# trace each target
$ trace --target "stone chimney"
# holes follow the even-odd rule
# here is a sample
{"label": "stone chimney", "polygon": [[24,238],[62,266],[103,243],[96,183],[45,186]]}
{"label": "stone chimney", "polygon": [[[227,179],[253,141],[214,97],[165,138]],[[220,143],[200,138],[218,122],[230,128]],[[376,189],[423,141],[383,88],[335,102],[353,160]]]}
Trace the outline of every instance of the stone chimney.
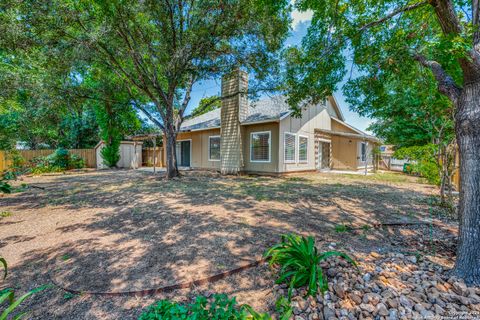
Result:
{"label": "stone chimney", "polygon": [[243,152],[243,134],[240,122],[246,118],[248,105],[247,97],[248,83],[248,74],[238,69],[230,74],[226,75],[222,78],[221,89],[222,98],[221,113],[221,174],[237,174],[243,170],[244,163]]}

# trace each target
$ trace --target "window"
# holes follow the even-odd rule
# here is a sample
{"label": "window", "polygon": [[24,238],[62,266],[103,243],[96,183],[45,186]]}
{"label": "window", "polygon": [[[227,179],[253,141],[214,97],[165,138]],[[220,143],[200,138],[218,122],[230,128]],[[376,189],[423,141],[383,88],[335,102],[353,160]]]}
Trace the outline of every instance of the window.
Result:
{"label": "window", "polygon": [[284,159],[286,163],[294,163],[296,158],[296,136],[293,134],[289,133],[285,133],[284,136]]}
{"label": "window", "polygon": [[209,139],[209,161],[219,161],[220,159],[220,136],[210,136]]}
{"label": "window", "polygon": [[367,146],[365,142],[362,142],[361,145],[361,161],[364,162],[366,161],[367,155]]}
{"label": "window", "polygon": [[271,140],[270,131],[265,132],[255,132],[251,133],[250,148],[250,160],[253,162],[270,162],[270,148]]}
{"label": "window", "polygon": [[308,137],[304,136],[299,136],[299,162],[307,162],[308,160]]}

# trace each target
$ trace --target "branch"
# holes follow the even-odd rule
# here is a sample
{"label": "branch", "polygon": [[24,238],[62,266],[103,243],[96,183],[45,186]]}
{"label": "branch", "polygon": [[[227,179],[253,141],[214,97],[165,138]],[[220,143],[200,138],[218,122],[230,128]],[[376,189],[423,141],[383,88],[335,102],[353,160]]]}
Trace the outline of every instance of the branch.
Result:
{"label": "branch", "polygon": [[415,4],[406,6],[395,10],[389,14],[375,21],[373,21],[362,26],[359,30],[362,31],[367,29],[371,27],[382,23],[390,19],[403,12],[410,11],[414,10],[418,8],[428,4],[430,2],[426,1],[422,1]]}
{"label": "branch", "polygon": [[414,54],[414,59],[424,66],[430,69],[438,83],[438,89],[441,93],[445,95],[455,104],[459,97],[462,89],[458,86],[456,84],[452,77],[446,72],[438,62],[426,59],[423,55],[418,54]]}

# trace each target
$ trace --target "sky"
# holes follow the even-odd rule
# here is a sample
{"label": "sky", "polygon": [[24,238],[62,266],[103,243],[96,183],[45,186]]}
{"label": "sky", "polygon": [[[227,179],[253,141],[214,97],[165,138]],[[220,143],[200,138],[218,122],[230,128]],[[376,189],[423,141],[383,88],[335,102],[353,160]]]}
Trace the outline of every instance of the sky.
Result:
{"label": "sky", "polygon": [[[300,12],[295,9],[292,13],[292,30],[285,44],[287,46],[299,45],[308,28],[312,16],[312,12]],[[191,99],[188,107],[187,108],[187,114],[196,107],[202,98],[214,95],[220,95],[220,79],[210,80],[197,83],[192,89]],[[361,130],[371,133],[365,129],[373,122],[370,118],[361,117],[355,112],[350,111],[349,106],[344,97],[341,91],[341,87],[349,75],[347,75],[343,82],[338,85],[339,90],[334,93],[335,98],[336,98],[345,117],[347,123]]]}

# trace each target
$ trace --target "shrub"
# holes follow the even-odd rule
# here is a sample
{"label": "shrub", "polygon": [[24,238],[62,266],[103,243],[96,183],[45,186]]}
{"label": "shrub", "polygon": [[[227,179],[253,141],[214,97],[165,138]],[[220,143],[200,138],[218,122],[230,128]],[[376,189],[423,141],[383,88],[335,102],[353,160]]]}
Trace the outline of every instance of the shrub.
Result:
{"label": "shrub", "polygon": [[103,163],[110,168],[116,167],[116,165],[120,159],[120,154],[119,150],[120,146],[120,141],[118,140],[114,140],[109,144],[105,144],[104,148],[102,148],[100,152],[103,160]]}
{"label": "shrub", "polygon": [[31,174],[40,174],[54,172],[60,172],[71,169],[79,169],[85,167],[85,161],[79,156],[75,154],[70,154],[68,150],[64,149],[57,149],[55,152],[45,157],[37,157],[31,160]]}
{"label": "shrub", "polygon": [[336,251],[330,251],[320,254],[315,246],[314,238],[310,236],[308,237],[301,237],[297,235],[291,234],[282,236],[282,241],[268,250],[265,255],[269,260],[270,265],[276,265],[280,266],[279,277],[275,283],[287,283],[289,286],[289,298],[293,288],[307,286],[307,294],[314,296],[319,289],[323,293],[328,290],[327,279],[318,263],[324,260],[331,256],[338,256],[343,258],[356,267],[356,262],[344,253]]}
{"label": "shrub", "polygon": [[230,299],[224,294],[215,294],[209,299],[203,296],[197,296],[194,302],[189,304],[182,304],[166,300],[161,300],[153,304],[144,312],[140,315],[139,320],[173,320],[196,319],[235,320],[240,319],[266,320],[272,318],[267,314],[260,314],[255,311],[248,305],[238,306],[235,297]]}
{"label": "shrub", "polygon": [[[25,300],[32,295],[47,288],[48,286],[41,286],[41,287],[31,290],[18,298],[15,298],[15,294],[13,289],[9,288],[4,289],[0,291],[0,305],[8,301],[8,305],[3,311],[0,315],[0,320],[7,320],[9,316],[13,314],[18,306]],[[0,257],[0,263],[4,270],[4,275],[3,279],[5,279],[7,275],[7,263],[5,259]],[[25,313],[15,315],[12,319],[19,319],[25,315]]]}

